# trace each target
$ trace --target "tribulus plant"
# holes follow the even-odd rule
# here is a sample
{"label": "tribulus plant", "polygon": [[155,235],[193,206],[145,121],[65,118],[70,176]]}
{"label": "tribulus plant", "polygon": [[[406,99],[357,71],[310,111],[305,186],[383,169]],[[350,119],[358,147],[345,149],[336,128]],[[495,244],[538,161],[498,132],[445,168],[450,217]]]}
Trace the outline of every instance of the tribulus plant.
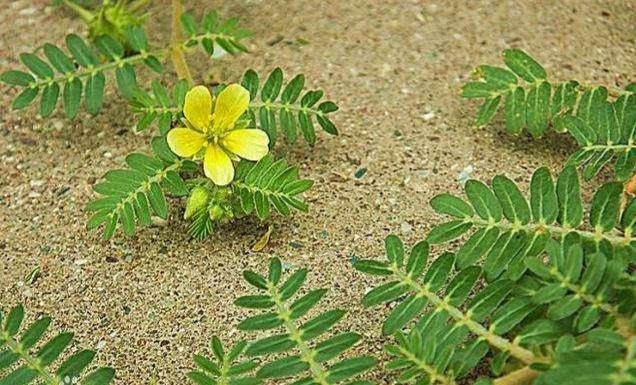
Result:
{"label": "tribulus plant", "polygon": [[517,49],[508,49],[503,52],[503,59],[507,68],[484,65],[478,67],[475,71],[476,81],[467,82],[462,89],[462,97],[484,99],[477,115],[477,124],[482,127],[491,121],[502,105],[507,132],[518,135],[525,127],[533,137],[541,137],[550,126],[558,132],[567,132],[573,136],[580,148],[570,157],[569,164],[582,165],[586,179],[591,179],[608,163],[615,159],[615,174],[618,180],[625,180],[632,176],[636,161],[636,84],[630,84],[623,90],[609,90],[601,86],[586,86],[574,80],[558,83],[551,82],[542,66],[525,52]]}
{"label": "tribulus plant", "polygon": [[485,363],[489,363],[491,377],[480,379],[479,384],[513,385],[530,384],[552,385],[557,384],[627,384],[633,382],[635,337],[633,285],[623,285],[624,280],[631,280],[627,261],[616,255],[585,248],[578,234],[572,233],[560,239],[547,241],[546,252],[531,257],[523,255],[524,272],[516,281],[503,274],[489,277],[484,263],[475,258],[471,264],[460,263],[456,254],[445,252],[429,263],[429,244],[423,241],[414,246],[407,257],[402,242],[394,235],[386,239],[386,261],[366,260],[356,262],[355,268],[365,273],[384,277],[386,282],[367,293],[362,301],[365,306],[374,306],[386,302],[395,303],[383,325],[383,333],[394,336],[395,342],[385,347],[392,359],[387,365],[388,370],[394,371],[398,382],[424,384],[457,384]]}
{"label": "tribulus plant", "polygon": [[[103,226],[103,237],[110,238],[119,226],[126,235],[132,235],[138,225],[148,226],[155,222],[154,218],[167,219],[169,213],[166,196],[186,197],[185,219],[190,221],[189,232],[195,238],[200,239],[210,234],[216,226],[253,213],[261,219],[267,218],[274,211],[286,216],[295,210],[306,212],[308,208],[300,195],[312,186],[312,181],[300,178],[297,168],[271,154],[281,130],[290,145],[301,135],[312,146],[316,140],[315,121],[329,134],[337,134],[337,129],[328,115],[338,109],[334,102],[321,100],[324,94],[321,90],[304,91],[305,79],[301,73],[285,84],[283,71],[278,67],[268,75],[262,85],[256,72],[247,70],[240,83],[225,83],[212,89],[203,85],[195,86],[184,54],[192,47],[200,45],[210,57],[219,50],[231,53],[248,52],[242,42],[249,34],[238,26],[238,19],[220,20],[215,12],[207,12],[199,23],[190,13],[184,13],[181,1],[173,0],[173,36],[168,47],[155,48],[150,45],[142,25],[145,18],[138,15],[148,1],[106,1],[97,9],[90,11],[71,1],[63,2],[76,11],[90,26],[89,42],[74,33],[66,37],[66,51],[52,44],[44,44],[44,57],[29,52],[19,56],[28,71],[10,70],[0,75],[0,80],[23,90],[12,103],[15,109],[26,108],[41,94],[39,112],[42,117],[51,116],[61,98],[67,116],[72,119],[78,115],[83,96],[87,111],[94,115],[102,110],[108,72],[114,71],[119,92],[140,118],[134,129],[141,132],[157,121],[157,134],[151,141],[152,154],[132,153],[126,157],[126,168],[109,171],[93,189],[102,196],[87,205],[87,210],[93,214],[88,221],[88,229]],[[143,64],[155,72],[162,72],[166,59],[171,60],[179,78],[170,91],[158,81],[149,81],[149,88],[138,82],[135,67]]]}
{"label": "tribulus plant", "polygon": [[88,370],[96,354],[94,350],[79,350],[70,355],[58,365],[57,369],[51,368],[55,362],[67,349],[73,341],[73,333],[64,332],[48,340],[44,340],[44,336],[51,325],[52,319],[46,316],[40,318],[27,327],[24,327],[25,312],[22,306],[13,307],[3,320],[3,315],[0,310],[0,385],[25,385],[31,383],[51,385],[67,385],[80,383],[84,385],[109,385],[116,375],[113,369],[106,367]]}

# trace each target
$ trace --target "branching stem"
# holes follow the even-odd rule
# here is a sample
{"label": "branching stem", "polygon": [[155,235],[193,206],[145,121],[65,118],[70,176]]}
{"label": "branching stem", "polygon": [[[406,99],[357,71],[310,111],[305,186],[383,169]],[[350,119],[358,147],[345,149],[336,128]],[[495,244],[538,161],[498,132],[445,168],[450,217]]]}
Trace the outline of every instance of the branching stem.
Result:
{"label": "branching stem", "polygon": [[75,78],[80,78],[89,77],[99,73],[121,67],[127,64],[134,65],[145,60],[150,56],[163,57],[167,54],[168,50],[166,49],[161,49],[151,52],[146,51],[126,57],[119,58],[111,62],[107,62],[101,65],[82,68],[77,71],[71,72],[50,78],[39,79],[31,83],[29,87],[34,88],[38,88],[56,83],[68,82]]}
{"label": "branching stem", "polygon": [[418,282],[402,272],[397,265],[393,264],[391,268],[395,277],[409,286],[412,292],[421,297],[427,298],[430,304],[437,309],[441,309],[445,311],[457,322],[466,326],[475,335],[487,341],[490,345],[508,353],[526,364],[530,364],[542,361],[530,351],[515,343],[503,337],[492,332],[479,323],[470,318],[470,315],[453,306],[430,290],[427,285],[422,285]]}
{"label": "branching stem", "polygon": [[586,288],[571,282],[556,268],[552,268],[548,271],[562,286],[575,294],[584,301],[596,307],[618,319],[623,317],[618,310],[618,306],[606,302],[602,296],[595,296],[586,291]]}
{"label": "branching stem", "polygon": [[91,12],[79,5],[69,0],[63,0],[63,4],[75,12],[84,22],[88,23],[93,20],[93,19],[95,15]]}
{"label": "branching stem", "polygon": [[465,220],[466,223],[470,223],[478,227],[490,229],[495,227],[504,230],[509,230],[516,231],[523,230],[529,233],[542,232],[546,232],[552,235],[559,235],[563,236],[572,233],[576,233],[583,238],[596,241],[606,240],[616,246],[625,246],[630,244],[634,239],[630,233],[620,234],[616,232],[596,232],[581,230],[575,228],[563,226],[557,226],[541,223],[529,223],[525,225],[502,222],[493,223],[476,217],[472,217]]}
{"label": "branching stem", "polygon": [[117,205],[116,209],[112,211],[108,217],[112,219],[116,215],[120,215],[121,211],[123,211],[126,203],[131,203],[135,201],[139,193],[143,193],[146,194],[150,189],[153,183],[157,183],[158,184],[162,182],[166,176],[168,172],[174,171],[175,172],[179,171],[183,165],[184,161],[180,159],[175,162],[164,169],[160,170],[137,188],[126,195],[121,200]]}

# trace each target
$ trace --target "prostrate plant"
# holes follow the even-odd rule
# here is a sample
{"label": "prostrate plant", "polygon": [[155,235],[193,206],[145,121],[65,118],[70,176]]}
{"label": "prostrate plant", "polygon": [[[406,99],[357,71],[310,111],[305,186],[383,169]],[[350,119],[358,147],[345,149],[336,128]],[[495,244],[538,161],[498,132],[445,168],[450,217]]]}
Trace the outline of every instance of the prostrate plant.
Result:
{"label": "prostrate plant", "polygon": [[[328,133],[336,136],[337,130],[329,115],[339,109],[334,102],[321,100],[325,93],[321,90],[304,90],[305,78],[301,73],[285,84],[282,70],[276,67],[261,85],[256,71],[247,70],[240,84],[224,84],[215,88],[214,98],[207,86],[194,86],[184,53],[191,47],[200,46],[210,57],[220,50],[233,54],[248,51],[241,41],[250,34],[238,26],[238,19],[220,20],[216,12],[207,12],[200,22],[183,10],[182,0],[173,0],[172,34],[169,44],[162,48],[151,47],[141,24],[143,18],[138,13],[148,1],[104,0],[102,6],[92,12],[71,1],[63,2],[78,13],[90,26],[89,43],[73,33],[66,38],[68,53],[52,44],[44,44],[44,60],[35,54],[22,54],[20,58],[29,72],[12,70],[0,75],[0,80],[24,89],[13,102],[14,109],[26,108],[41,92],[40,113],[44,118],[53,113],[61,95],[66,115],[73,119],[78,113],[83,93],[88,112],[94,115],[102,110],[107,72],[114,71],[120,93],[140,117],[134,129],[141,132],[157,121],[159,135],[152,139],[152,155],[134,152],[126,157],[127,168],[108,171],[94,189],[101,197],[89,204],[86,209],[92,213],[87,225],[89,229],[104,226],[103,238],[110,238],[120,226],[126,235],[133,235],[138,225],[148,226],[156,222],[153,218],[167,219],[169,213],[166,196],[189,196],[184,218],[191,221],[188,229],[194,238],[201,239],[210,234],[216,226],[253,213],[265,220],[274,210],[287,217],[294,210],[307,211],[307,205],[300,197],[314,182],[300,178],[297,168],[266,154],[275,146],[280,129],[290,144],[295,143],[300,131],[306,142],[313,146],[316,140],[315,121]],[[135,67],[142,63],[159,73],[163,71],[163,61],[170,58],[179,79],[170,90],[154,79],[147,88],[138,83]]]}
{"label": "prostrate plant", "polygon": [[195,355],[194,360],[198,370],[192,371],[188,373],[188,377],[197,384],[202,385],[228,384],[235,385],[259,385],[262,381],[250,374],[258,365],[255,361],[249,359],[238,362],[235,361],[244,353],[247,343],[244,341],[240,341],[236,344],[226,353],[223,345],[219,337],[213,336],[210,347],[215,358],[210,359],[202,355]]}
{"label": "prostrate plant", "polygon": [[525,127],[534,138],[542,136],[551,125],[558,132],[569,132],[576,140],[580,148],[570,159],[569,163],[584,166],[584,175],[586,179],[591,179],[609,162],[616,158],[615,173],[618,180],[625,180],[632,176],[636,161],[636,86],[632,83],[623,90],[616,91],[617,97],[611,100],[605,87],[584,86],[573,80],[557,84],[548,80],[545,69],[525,52],[517,49],[508,49],[503,52],[503,58],[507,68],[482,65],[475,70],[477,80],[466,83],[462,90],[462,97],[485,99],[478,112],[477,125],[482,126],[490,122],[504,101],[504,115],[507,131],[513,134],[520,134]]}
{"label": "prostrate plant", "polygon": [[383,325],[384,334],[395,335],[396,343],[385,346],[392,358],[386,368],[396,372],[396,382],[405,383],[455,385],[489,359],[492,375],[497,379],[483,379],[478,384],[514,385],[593,384],[598,385],[627,384],[633,382],[632,368],[636,366],[633,350],[636,342],[634,335],[634,301],[622,302],[621,297],[630,296],[619,286],[620,279],[629,265],[620,259],[609,259],[601,253],[585,252],[577,235],[571,235],[560,242],[548,240],[549,265],[535,257],[524,260],[529,269],[518,284],[502,275],[484,285],[481,265],[459,266],[455,254],[444,253],[428,265],[429,245],[424,241],[414,246],[406,260],[403,243],[394,235],[386,239],[386,261],[366,260],[356,262],[355,268],[365,273],[384,277],[388,281],[367,293],[362,301],[365,306],[374,306],[386,302],[395,304]]}
{"label": "prostrate plant", "polygon": [[[574,167],[568,166],[559,174],[555,184],[547,168],[539,168],[531,177],[529,202],[513,181],[501,174],[493,179],[491,188],[476,180],[467,181],[465,191],[468,201],[449,194],[441,194],[431,199],[431,205],[436,212],[454,217],[454,219],[433,228],[426,239],[432,244],[441,244],[454,240],[467,233],[471,234],[467,241],[463,242],[457,251],[457,266],[461,269],[483,260],[485,274],[490,280],[495,279],[505,272],[506,277],[513,280],[519,279],[526,269],[525,260],[541,254],[550,238],[561,239],[570,234],[578,234],[588,249],[602,251],[608,255],[621,254],[633,261],[636,241],[633,237],[636,220],[636,200],[632,199],[622,208],[622,183],[611,182],[600,187],[594,196],[588,214],[584,212],[578,175]],[[583,220],[587,215],[589,227],[583,227]]]}
{"label": "prostrate plant", "polygon": [[65,332],[59,334],[36,349],[35,345],[42,340],[51,323],[51,318],[45,316],[36,321],[20,334],[24,318],[24,308],[20,305],[10,310],[2,325],[3,315],[0,311],[0,385],[24,385],[35,382],[39,384],[54,385],[80,384],[85,385],[108,385],[113,380],[115,373],[113,369],[106,367],[99,368],[87,374],[83,374],[93,360],[96,353],[91,350],[81,350],[71,355],[60,364],[56,371],[50,367],[73,341],[73,334]]}
{"label": "prostrate plant", "polygon": [[[109,34],[96,35],[90,44],[76,34],[66,35],[66,46],[68,53],[55,45],[48,43],[43,45],[44,58],[32,53],[22,53],[19,58],[29,71],[11,70],[0,75],[0,81],[24,89],[13,102],[13,109],[22,109],[30,105],[41,92],[39,113],[43,117],[48,117],[55,109],[61,93],[65,114],[72,119],[77,115],[82,99],[83,92],[87,111],[94,116],[102,109],[108,71],[114,71],[120,94],[126,98],[131,98],[138,87],[135,67],[143,64],[159,74],[163,71],[163,63],[176,50],[183,51],[200,42],[210,55],[216,45],[226,48],[227,52],[234,53],[247,50],[240,41],[249,35],[246,31],[237,27],[237,19],[231,19],[221,22],[215,12],[209,12],[204,18],[200,26],[195,25],[195,33],[188,36],[168,47],[156,48],[149,45],[146,34],[141,26],[129,25],[123,30],[125,42],[121,42]],[[184,16],[184,30],[192,32],[192,16]]]}
{"label": "prostrate plant", "polygon": [[[152,212],[165,219],[168,213],[164,194],[164,190],[176,196],[190,195],[184,217],[192,220],[189,231],[195,238],[200,239],[210,234],[216,223],[224,223],[253,212],[261,219],[268,217],[272,208],[285,216],[289,215],[292,209],[307,211],[307,205],[296,197],[312,186],[313,182],[300,179],[297,168],[291,166],[283,159],[276,160],[271,156],[267,156],[269,140],[267,133],[257,128],[248,128],[249,121],[242,118],[249,105],[249,92],[240,85],[234,84],[223,88],[214,101],[207,88],[200,86],[193,88],[183,96],[180,91],[175,92],[176,105],[183,105],[183,127],[171,128],[165,137],[158,137],[153,140],[153,148],[156,158],[138,154],[130,154],[126,161],[132,170],[113,170],[105,175],[106,182],[95,185],[94,190],[106,196],[88,205],[88,209],[96,212],[88,223],[90,228],[106,223],[105,238],[112,236],[117,224],[121,223],[125,233],[130,235],[134,233],[136,218],[143,225],[150,225]],[[179,172],[194,173],[195,177],[183,180]],[[207,178],[202,179],[195,175],[200,170],[199,161]],[[235,161],[239,165],[234,169]]]}
{"label": "prostrate plant", "polygon": [[271,261],[267,278],[248,270],[244,272],[244,279],[258,290],[257,294],[244,296],[237,299],[235,304],[248,309],[262,309],[262,313],[247,318],[238,325],[239,329],[245,331],[259,331],[272,330],[270,334],[250,343],[245,351],[249,357],[258,357],[269,360],[257,370],[257,377],[263,379],[287,379],[295,385],[311,384],[330,385],[344,383],[359,385],[367,385],[371,382],[352,379],[376,365],[376,361],[373,357],[363,356],[342,359],[338,357],[360,341],[361,336],[353,332],[333,333],[319,342],[315,340],[327,333],[345,315],[344,311],[337,309],[324,312],[304,321],[300,320],[314,308],[327,292],[326,289],[313,290],[293,300],[305,282],[307,270],[301,269],[294,272],[285,282],[281,283],[282,270],[281,261],[274,257]]}

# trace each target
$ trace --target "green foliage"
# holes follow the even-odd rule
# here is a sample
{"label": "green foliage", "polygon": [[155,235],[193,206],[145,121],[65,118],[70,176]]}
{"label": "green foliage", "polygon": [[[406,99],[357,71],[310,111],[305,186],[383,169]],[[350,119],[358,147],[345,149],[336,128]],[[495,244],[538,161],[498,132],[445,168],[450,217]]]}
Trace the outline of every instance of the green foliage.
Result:
{"label": "green foliage", "polygon": [[[281,283],[283,269],[280,261],[276,258],[271,260],[267,278],[251,271],[245,271],[244,276],[247,282],[257,289],[257,294],[244,296],[237,299],[235,304],[248,309],[260,309],[261,313],[246,318],[237,327],[244,331],[272,331],[267,335],[262,337],[248,345],[246,352],[247,356],[258,357],[268,361],[257,371],[257,377],[263,379],[289,379],[295,384],[336,384],[351,380],[374,366],[377,362],[373,357],[364,356],[341,359],[340,355],[356,344],[362,337],[355,332],[329,333],[333,326],[344,316],[345,312],[339,309],[322,312],[303,322],[302,318],[314,309],[328,291],[324,289],[312,290],[301,296],[294,297],[304,284],[307,273],[306,269],[297,270]],[[348,383],[362,385],[370,382],[358,380]],[[315,340],[326,334],[330,335],[319,342]]]}
{"label": "green foliage", "polygon": [[[241,82],[242,86],[249,90],[251,103],[248,113],[253,126],[258,127],[268,133],[271,147],[275,145],[278,135],[277,131],[279,127],[289,143],[296,143],[299,129],[307,143],[314,145],[316,138],[314,119],[321,126],[324,131],[332,135],[337,135],[337,129],[327,115],[338,110],[337,104],[330,101],[324,101],[318,104],[325,93],[321,90],[311,90],[303,93],[305,81],[304,75],[300,74],[283,86],[283,71],[279,68],[275,68],[261,86],[257,73],[252,70],[246,71]],[[260,101],[257,99],[260,93]]]}
{"label": "green foliage", "polygon": [[[385,347],[392,358],[386,369],[399,371],[398,380],[404,382],[442,384],[455,384],[456,380],[468,375],[489,351],[489,345],[525,364],[535,362],[535,356],[529,348],[530,343],[508,340],[504,334],[517,327],[529,316],[536,306],[529,300],[512,296],[513,281],[502,280],[482,288],[469,300],[482,273],[478,266],[471,266],[454,272],[455,254],[444,253],[427,266],[430,245],[424,241],[414,246],[406,260],[403,243],[394,235],[386,238],[387,261],[362,260],[353,265],[356,269],[369,274],[383,276],[387,282],[369,291],[362,300],[363,305],[368,306],[397,302],[383,324],[384,334],[396,334],[396,344]],[[403,329],[412,321],[416,321],[408,330]],[[525,332],[518,337],[522,341]]]}
{"label": "green foliage", "polygon": [[553,384],[568,385],[627,385],[634,382],[633,372],[636,367],[636,338],[631,337],[627,340],[616,331],[598,328],[586,334],[586,343],[571,348],[571,339],[564,337],[563,350],[559,351],[556,357],[556,365],[550,370],[541,374],[534,385],[549,385]]}
{"label": "green foliage", "polygon": [[216,11],[209,11],[203,18],[199,24],[191,13],[184,13],[181,18],[182,28],[187,38],[183,46],[190,47],[200,45],[209,56],[213,55],[215,51],[215,46],[219,46],[225,51],[232,54],[243,52],[248,52],[248,50],[241,42],[241,40],[250,36],[249,31],[238,27],[238,18],[231,18],[224,21],[220,19]]}
{"label": "green foliage", "polygon": [[[247,114],[251,127],[259,128],[268,133],[271,148],[275,145],[278,135],[278,127],[282,130],[285,137],[289,143],[296,143],[299,129],[308,144],[314,145],[316,138],[314,121],[318,122],[325,132],[337,136],[337,129],[328,116],[339,109],[332,101],[327,101],[317,104],[324,94],[323,90],[312,90],[306,91],[301,98],[304,86],[304,75],[298,74],[289,83],[283,87],[283,71],[279,68],[275,68],[269,75],[260,90],[259,77],[255,71],[249,70],[243,75],[242,86],[250,91],[250,104]],[[172,123],[182,117],[185,94],[187,90],[185,83],[178,83],[173,90],[171,96],[159,82],[153,82],[151,91],[145,91],[137,88],[129,100],[134,112],[138,113],[140,117],[137,130],[143,130],[157,120],[161,135],[167,133]]]}
{"label": "green foliage", "polygon": [[[530,199],[527,200],[513,181],[502,175],[495,177],[490,188],[481,182],[470,179],[465,186],[467,201],[449,194],[440,194],[432,199],[431,205],[437,213],[449,215],[455,219],[432,228],[427,239],[431,244],[447,243],[469,232],[469,238],[457,249],[457,266],[463,269],[483,259],[487,279],[492,280],[505,273],[506,277],[513,280],[520,279],[526,268],[524,260],[539,255],[545,248],[549,238],[561,239],[572,233],[581,237],[587,249],[600,251],[610,256],[619,253],[633,256],[636,243],[632,237],[636,220],[636,200],[630,200],[623,211],[621,207],[622,185],[616,182],[607,183],[598,189],[592,200],[588,215],[584,214],[579,178],[575,169],[571,166],[565,168],[558,176],[555,184],[547,168],[540,168],[533,174],[530,186]],[[593,231],[585,229],[583,221],[585,215]]]}
{"label": "green foliage", "polygon": [[608,92],[604,87],[597,87],[582,93],[576,115],[568,115],[561,117],[561,123],[576,140],[580,149],[571,156],[568,163],[579,166],[584,166],[583,176],[588,180],[597,175],[603,168],[607,164],[614,160],[614,172],[617,180],[626,180],[632,176],[636,163],[636,94],[630,93],[622,94],[615,102],[608,102],[606,99]]}
{"label": "green foliage", "polygon": [[524,128],[535,138],[543,136],[551,125],[558,132],[567,132],[573,136],[581,148],[570,157],[569,164],[585,167],[583,174],[587,181],[597,175],[604,166],[613,160],[616,177],[621,181],[630,178],[636,165],[636,86],[633,84],[622,90],[614,101],[609,100],[608,90],[604,87],[585,87],[573,80],[561,83],[550,83],[542,66],[526,53],[517,49],[504,50],[503,57],[507,68],[484,65],[477,68],[475,72],[477,80],[466,83],[462,90],[462,97],[485,99],[478,112],[477,125],[482,126],[488,124],[503,104],[506,128],[509,133],[520,134]]}
{"label": "green foliage", "polygon": [[[568,82],[554,86],[548,81],[546,72],[541,65],[523,51],[516,49],[508,49],[503,52],[503,58],[507,68],[483,65],[474,70],[478,81],[469,82],[465,84],[462,90],[462,96],[466,98],[476,98],[485,99],[478,112],[477,123],[480,126],[486,125],[493,118],[500,106],[504,104],[506,125],[508,132],[518,135],[525,127],[535,137],[543,136],[554,116],[569,112],[576,102],[576,95],[578,86],[577,82]],[[519,81],[526,82],[519,86]]]}
{"label": "green foliage", "polygon": [[178,121],[183,115],[183,111],[186,94],[188,90],[187,82],[183,81],[177,82],[170,93],[158,80],[151,83],[151,91],[146,91],[138,87],[134,91],[128,100],[134,112],[141,116],[135,127],[135,131],[145,131],[153,122],[158,121],[158,129],[160,135],[166,135],[171,128],[174,122]]}
{"label": "green foliage", "polygon": [[195,383],[199,385],[225,384],[240,385],[259,385],[262,381],[250,374],[258,365],[255,361],[248,359],[237,362],[237,360],[244,352],[248,344],[244,341],[240,341],[226,352],[222,343],[218,337],[213,336],[210,347],[213,354],[213,358],[208,358],[202,355],[195,355],[194,361],[198,369],[188,373],[188,377]]}
{"label": "green foliage", "polygon": [[[547,306],[546,317],[551,320],[567,324],[573,333],[582,333],[597,325],[603,315],[617,318],[621,317],[617,303],[619,291],[616,286],[625,268],[625,262],[619,259],[608,259],[604,254],[597,252],[585,254],[578,235],[571,233],[560,242],[549,240],[545,248],[550,261],[546,263],[541,258],[533,257],[524,261],[531,273],[525,275],[519,283],[519,291],[535,303]],[[621,312],[629,311],[632,306],[624,306]]]}
{"label": "green foliage", "polygon": [[[202,202],[192,209],[192,213],[185,216],[193,218],[189,228],[190,234],[196,239],[203,239],[213,231],[216,223],[225,223],[237,217],[255,214],[262,220],[268,218],[273,210],[284,216],[289,216],[293,210],[308,212],[308,205],[298,197],[313,185],[313,181],[305,179],[300,179],[297,168],[289,165],[284,158],[276,160],[271,154],[257,162],[241,161],[237,166],[234,181],[227,187],[220,187],[214,186],[208,181],[198,184],[198,187],[208,192]],[[195,191],[193,188],[191,196],[191,200]]]}
{"label": "green foliage", "polygon": [[231,185],[234,193],[240,197],[241,207],[245,215],[255,212],[260,219],[266,218],[272,209],[285,216],[289,216],[292,209],[307,213],[308,205],[296,197],[303,193],[313,186],[313,181],[305,179],[300,179],[297,167],[290,166],[284,159],[275,160],[271,155],[265,157],[256,163],[250,162],[242,162],[238,165],[234,181]]}
{"label": "green foliage", "polygon": [[[65,332],[61,333],[47,341],[42,340],[52,321],[50,317],[43,317],[34,322],[27,328],[21,332],[25,314],[22,305],[14,307],[7,315],[2,325],[3,315],[0,311],[0,385],[24,385],[34,382],[39,384],[54,385],[81,383],[83,385],[107,385],[113,380],[115,373],[113,369],[106,367],[99,368],[87,374],[83,374],[95,357],[95,351],[89,350],[82,350],[72,354],[59,365],[56,371],[51,366],[73,341],[73,334]],[[35,349],[39,342],[40,347]]]}
{"label": "green foliage", "polygon": [[[44,57],[29,53],[20,54],[20,58],[27,70],[10,70],[0,75],[0,81],[23,90],[14,100],[13,109],[22,109],[30,105],[41,94],[39,111],[41,116],[48,117],[55,109],[61,99],[65,114],[71,119],[77,116],[83,98],[86,109],[92,115],[98,114],[102,108],[108,72],[114,71],[119,92],[124,98],[133,100],[140,96],[135,67],[141,64],[160,74],[163,70],[163,61],[167,58],[171,48],[151,48],[142,26],[130,25],[123,30],[124,42],[119,41],[108,34],[102,34],[94,37],[91,45],[75,34],[66,35],[66,51],[52,44],[46,43],[43,49]],[[225,48],[232,54],[244,50],[240,41],[248,35],[243,29],[238,28],[236,19],[231,19],[226,22],[218,22],[215,12],[207,13],[200,28],[196,27],[194,35],[190,33],[180,48],[186,49],[199,41],[208,51],[215,43]],[[194,22],[189,15],[188,20]]]}
{"label": "green foliage", "polygon": [[61,98],[67,117],[74,118],[77,114],[82,101],[82,93],[87,111],[95,116],[102,108],[106,82],[106,72],[114,70],[121,95],[129,95],[132,86],[136,84],[135,64],[143,63],[155,71],[162,72],[162,66],[155,54],[148,51],[146,35],[141,28],[129,28],[127,36],[131,45],[135,50],[135,54],[124,57],[124,46],[106,34],[95,40],[96,51],[81,38],[74,34],[67,35],[66,42],[68,53],[53,44],[46,43],[43,50],[44,57],[29,53],[21,54],[20,58],[29,72],[11,70],[0,75],[0,80],[6,83],[24,89],[13,102],[13,109],[22,109],[31,104],[41,92],[39,112],[41,116],[46,117],[52,114]]}
{"label": "green foliage", "polygon": [[109,0],[104,0],[103,4],[92,12],[84,10],[71,6],[86,22],[89,28],[89,37],[94,40],[104,35],[108,35],[119,42],[123,45],[127,54],[134,54],[135,48],[128,38],[128,29],[132,27],[142,27],[147,17],[146,10],[151,0],[118,0],[113,2]]}
{"label": "green foliage", "polygon": [[123,45],[127,54],[135,54],[131,50],[131,46],[127,39],[127,29],[137,27],[142,27],[147,17],[146,10],[151,0],[104,0],[98,6],[97,1],[55,0],[52,2],[56,6],[63,4],[72,11],[87,24],[89,31],[89,39],[94,40],[102,36],[107,35]]}
{"label": "green foliage", "polygon": [[[395,371],[397,382],[455,385],[488,358],[492,375],[500,378],[495,383],[508,384],[528,383],[538,376],[533,385],[572,384],[627,384],[633,378],[626,372],[635,365],[633,354],[634,338],[634,301],[620,301],[625,295],[619,279],[629,267],[626,261],[617,258],[609,259],[601,253],[585,250],[578,235],[571,234],[559,241],[549,240],[547,248],[549,259],[548,264],[541,258],[527,258],[525,263],[529,268],[517,282],[500,275],[488,284],[482,282],[485,275],[480,265],[460,266],[454,253],[444,253],[429,263],[429,245],[425,240],[413,246],[407,258],[402,242],[395,236],[386,237],[386,261],[364,260],[355,263],[355,268],[365,273],[383,277],[385,282],[368,292],[361,301],[366,306],[394,303],[383,325],[384,334],[395,335],[395,343],[385,346],[392,359],[386,366],[388,370]],[[490,383],[489,379],[482,379],[480,383]],[[532,376],[520,377],[524,372]]]}
{"label": "green foliage", "polygon": [[189,190],[179,172],[197,170],[198,166],[190,161],[178,159],[169,149],[163,137],[153,139],[153,156],[137,153],[130,154],[126,157],[127,169],[108,171],[104,176],[104,180],[93,187],[96,192],[103,196],[87,205],[87,210],[93,213],[87,224],[88,230],[104,225],[103,235],[105,239],[111,238],[119,224],[126,235],[133,235],[137,224],[148,226],[152,224],[153,214],[165,220],[169,214],[164,192],[167,191],[176,196],[183,196],[188,194]]}

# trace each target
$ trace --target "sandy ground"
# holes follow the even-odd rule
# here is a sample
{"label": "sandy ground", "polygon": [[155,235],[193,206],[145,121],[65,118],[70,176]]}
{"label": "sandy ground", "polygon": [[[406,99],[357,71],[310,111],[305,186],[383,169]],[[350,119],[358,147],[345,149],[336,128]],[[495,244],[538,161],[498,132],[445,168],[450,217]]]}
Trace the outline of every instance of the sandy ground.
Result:
{"label": "sandy ground", "polygon": [[[199,54],[191,57],[199,79],[220,78],[235,81],[246,68],[268,71],[279,65],[289,74],[304,71],[311,86],[322,87],[342,107],[335,120],[342,134],[338,138],[321,135],[314,151],[301,145],[287,155],[302,168],[302,174],[317,181],[310,193],[311,213],[286,220],[276,217],[265,223],[246,221],[224,228],[203,243],[188,240],[179,202],[173,202],[169,226],[143,229],[132,239],[119,235],[107,242],[85,230],[84,205],[94,197],[90,185],[108,169],[119,167],[125,154],[145,147],[150,134],[133,135],[126,105],[110,92],[104,113],[94,119],[84,114],[71,123],[59,113],[47,121],[36,117],[34,108],[23,114],[8,111],[15,91],[3,86],[0,102],[0,308],[5,309],[23,301],[31,318],[47,312],[56,318],[56,329],[73,329],[82,347],[99,347],[99,362],[118,368],[117,384],[146,384],[154,377],[162,384],[183,384],[193,353],[204,350],[213,334],[235,341],[239,334],[234,327],[245,314],[231,304],[236,295],[247,292],[240,273],[244,268],[265,269],[270,256],[278,256],[293,266],[311,268],[310,286],[330,288],[323,307],[340,307],[351,311],[338,328],[361,331],[367,338],[356,350],[378,355],[385,340],[380,335],[380,323],[387,309],[364,310],[358,302],[373,281],[352,271],[350,259],[380,256],[385,235],[397,232],[410,244],[420,239],[439,220],[426,203],[439,191],[461,191],[458,176],[465,168],[474,168],[472,176],[485,180],[502,171],[527,186],[532,170],[543,164],[557,171],[574,145],[554,135],[540,141],[505,136],[500,122],[480,131],[473,126],[476,104],[458,98],[459,87],[478,63],[500,64],[501,49],[512,46],[528,50],[545,66],[552,78],[620,86],[636,80],[635,1],[405,1],[267,1],[255,0],[234,2],[198,1],[193,8],[217,8],[222,15],[237,15],[254,36],[249,42],[252,54],[210,62]],[[48,1],[1,1],[0,71],[16,67],[19,52],[35,50],[44,41],[62,42],[65,33],[84,31],[81,24],[68,13],[52,10]],[[161,3],[148,24],[153,41],[166,40],[169,10]],[[276,229],[265,252],[253,253],[250,248],[271,222]],[[25,284],[25,277],[38,266],[43,274],[33,284]],[[371,376],[386,384],[393,379],[377,369]],[[360,179],[353,176],[361,167],[369,171]]]}

